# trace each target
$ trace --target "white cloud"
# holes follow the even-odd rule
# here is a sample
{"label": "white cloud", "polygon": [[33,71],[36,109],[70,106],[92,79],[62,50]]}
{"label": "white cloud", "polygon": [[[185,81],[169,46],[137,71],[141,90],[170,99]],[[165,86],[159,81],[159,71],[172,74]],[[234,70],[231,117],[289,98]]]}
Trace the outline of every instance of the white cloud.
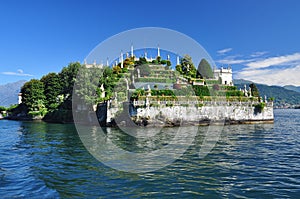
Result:
{"label": "white cloud", "polygon": [[18,69],[18,71],[17,69],[18,73],[23,74],[24,73],[22,69]]}
{"label": "white cloud", "polygon": [[238,71],[236,74],[236,78],[241,79],[251,80],[252,81],[258,83],[270,85],[277,85],[281,86],[288,85],[293,85],[300,86],[299,76],[300,72],[300,65],[297,65],[297,66],[285,68],[285,69],[276,68],[270,69],[260,69],[246,70]]}
{"label": "white cloud", "polygon": [[282,56],[272,57],[261,60],[256,61],[245,64],[247,67],[248,65],[248,69],[252,69],[267,68],[271,66],[282,65],[287,64],[285,65],[289,65],[293,63],[294,62],[299,62],[300,64],[300,53],[294,53],[294,54]]}
{"label": "white cloud", "polygon": [[268,53],[267,51],[257,51],[259,52],[255,52],[250,55],[252,57],[259,57]]}
{"label": "white cloud", "polygon": [[226,48],[224,49],[219,50],[216,52],[220,55],[223,55],[233,50],[232,48]]}
{"label": "white cloud", "polygon": [[237,59],[228,57],[220,60],[218,60],[215,62],[222,64],[246,64],[246,63],[254,61],[256,59]]}
{"label": "white cloud", "polygon": [[277,85],[281,86],[288,85],[293,85],[300,86],[299,76],[300,72],[300,53],[295,53],[289,55],[269,57],[264,59],[254,58],[254,61],[242,64],[246,66],[246,67],[236,73],[236,78],[244,79],[253,81],[253,82],[270,85]]}
{"label": "white cloud", "polygon": [[27,77],[32,76],[34,75],[23,73],[25,72],[21,69],[18,69],[17,72],[2,72],[1,74],[5,75],[20,76],[29,76]]}

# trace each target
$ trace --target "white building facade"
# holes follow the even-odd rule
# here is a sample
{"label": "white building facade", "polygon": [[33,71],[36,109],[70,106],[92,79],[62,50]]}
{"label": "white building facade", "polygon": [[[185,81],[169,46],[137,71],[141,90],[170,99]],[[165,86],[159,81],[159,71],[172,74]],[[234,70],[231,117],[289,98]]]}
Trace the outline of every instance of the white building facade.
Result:
{"label": "white building facade", "polygon": [[232,70],[231,67],[224,68],[222,67],[219,69],[214,69],[214,78],[219,80],[220,79],[222,84],[225,85],[233,86]]}

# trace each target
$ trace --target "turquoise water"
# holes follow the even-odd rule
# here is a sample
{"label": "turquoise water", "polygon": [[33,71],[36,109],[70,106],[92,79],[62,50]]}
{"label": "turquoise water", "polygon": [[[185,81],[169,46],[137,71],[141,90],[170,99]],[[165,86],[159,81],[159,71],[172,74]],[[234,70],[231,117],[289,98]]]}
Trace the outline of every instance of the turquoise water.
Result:
{"label": "turquoise water", "polygon": [[[0,121],[0,198],[298,198],[300,194],[300,110],[275,110],[275,124],[225,126],[218,142],[213,150],[204,158],[199,158],[198,154],[207,127],[200,127],[196,139],[186,152],[172,164],[156,171],[147,173],[135,174],[118,171],[110,168],[97,161],[94,157],[87,152],[80,140],[74,126],[69,124],[50,124],[39,122]],[[108,129],[120,146],[128,147],[132,140],[117,129]],[[132,145],[144,145],[135,140]],[[155,140],[156,144],[160,140]]]}

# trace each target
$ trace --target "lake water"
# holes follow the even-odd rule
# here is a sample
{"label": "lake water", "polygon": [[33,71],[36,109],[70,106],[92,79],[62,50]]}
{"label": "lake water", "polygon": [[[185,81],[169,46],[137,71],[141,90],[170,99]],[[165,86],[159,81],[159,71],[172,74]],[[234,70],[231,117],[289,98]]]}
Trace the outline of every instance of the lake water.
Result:
{"label": "lake water", "polygon": [[[300,110],[274,110],[275,116],[275,124],[225,126],[216,145],[210,153],[203,158],[199,158],[199,151],[207,127],[200,127],[195,140],[181,157],[170,165],[155,171],[146,173],[130,173],[111,169],[95,159],[84,147],[73,125],[69,124],[50,124],[39,122],[0,121],[0,198],[150,198],[299,198],[300,192]],[[108,129],[111,135],[120,146],[126,148],[131,145],[136,146],[145,146],[145,143],[140,143],[136,140],[129,139],[116,129]],[[161,141],[155,140],[156,146]]]}

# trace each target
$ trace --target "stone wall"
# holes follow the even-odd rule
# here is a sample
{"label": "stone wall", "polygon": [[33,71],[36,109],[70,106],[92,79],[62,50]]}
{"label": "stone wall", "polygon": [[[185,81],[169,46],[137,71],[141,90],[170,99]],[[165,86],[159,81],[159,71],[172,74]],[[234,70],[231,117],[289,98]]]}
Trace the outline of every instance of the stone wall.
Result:
{"label": "stone wall", "polygon": [[273,104],[268,102],[262,110],[257,110],[252,103],[234,103],[214,104],[206,105],[198,107],[196,104],[191,104],[168,106],[164,104],[153,106],[134,106],[132,103],[126,102],[121,109],[111,105],[110,103],[104,105],[98,113],[103,116],[106,109],[107,111],[106,118],[102,117],[102,121],[105,120],[107,125],[114,121],[115,122],[127,125],[131,119],[136,123],[140,125],[171,125],[178,125],[183,123],[194,124],[208,123],[211,121],[223,121],[228,124],[241,123],[273,122],[274,118],[273,111]]}
{"label": "stone wall", "polygon": [[273,112],[273,106],[268,106],[264,107],[263,110],[259,111],[254,107],[250,105],[247,106],[243,105],[224,105],[222,106],[204,106],[200,107],[192,106],[177,106],[169,107],[165,106],[157,107],[141,107],[137,108],[137,112],[136,116],[137,120],[145,119],[146,118],[150,123],[159,121],[164,122],[171,123],[178,123],[178,121],[190,123],[200,123],[204,121],[224,121],[231,123],[236,123],[263,122],[267,122],[273,121],[274,117]]}

